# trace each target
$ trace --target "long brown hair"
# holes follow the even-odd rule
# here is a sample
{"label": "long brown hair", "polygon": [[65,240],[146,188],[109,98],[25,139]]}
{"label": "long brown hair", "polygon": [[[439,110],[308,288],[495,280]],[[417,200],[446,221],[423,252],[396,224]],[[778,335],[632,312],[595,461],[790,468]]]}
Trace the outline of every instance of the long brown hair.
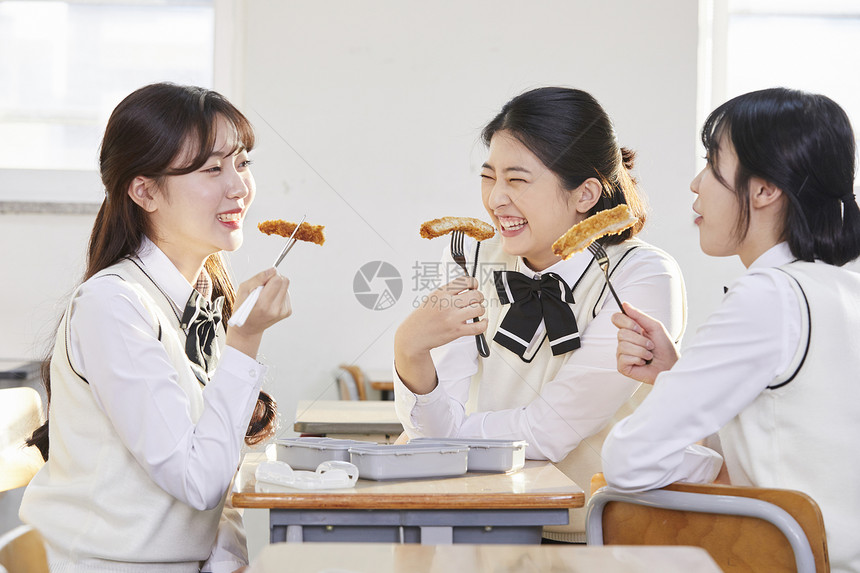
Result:
{"label": "long brown hair", "polygon": [[[225,98],[216,92],[199,87],[157,83],[140,88],[125,98],[114,110],[109,119],[101,145],[99,163],[101,178],[105,188],[105,198],[96,217],[90,238],[84,281],[139,250],[144,236],[152,236],[152,229],[146,213],[130,198],[127,190],[137,176],[151,177],[160,187],[166,177],[190,173],[202,167],[214,150],[217,120],[222,117],[233,130],[234,151],[240,147],[250,151],[255,143],[254,131],[248,119]],[[269,394],[261,392],[244,440],[250,445],[257,444],[272,435],[275,429],[276,404]],[[223,319],[225,323],[232,314],[236,293],[220,252],[207,257],[205,268],[213,282],[213,297],[225,296]],[[35,431],[26,444],[38,447],[44,459],[48,459],[48,421]],[[41,370],[50,404],[50,355]],[[183,167],[174,167],[183,158],[187,158]]]}

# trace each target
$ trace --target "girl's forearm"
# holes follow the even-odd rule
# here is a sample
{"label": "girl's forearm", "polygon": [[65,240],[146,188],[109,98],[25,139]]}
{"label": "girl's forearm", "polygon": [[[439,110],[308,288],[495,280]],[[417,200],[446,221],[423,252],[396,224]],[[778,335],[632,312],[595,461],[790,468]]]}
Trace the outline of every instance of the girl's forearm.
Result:
{"label": "girl's forearm", "polygon": [[399,330],[395,337],[395,368],[400,379],[409,390],[416,394],[426,394],[432,391],[437,385],[437,377],[435,367],[429,350],[423,350],[410,351],[408,345],[402,339],[402,334]]}

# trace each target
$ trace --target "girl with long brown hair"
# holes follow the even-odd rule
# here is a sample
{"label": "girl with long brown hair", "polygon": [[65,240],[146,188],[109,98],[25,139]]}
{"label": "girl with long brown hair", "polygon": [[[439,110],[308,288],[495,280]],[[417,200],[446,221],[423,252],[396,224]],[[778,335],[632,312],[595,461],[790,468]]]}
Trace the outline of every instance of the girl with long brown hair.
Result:
{"label": "girl with long brown hair", "polygon": [[[150,571],[233,571],[248,563],[240,515],[225,502],[239,461],[243,441],[255,444],[274,433],[275,402],[259,389],[267,369],[255,360],[264,330],[291,314],[287,280],[271,268],[242,283],[236,292],[224,266],[221,251],[235,251],[242,243],[244,218],[256,192],[248,155],[255,143],[251,123],[220,94],[206,89],[162,83],[145,86],[126,97],[109,117],[100,152],[100,171],[106,194],[91,234],[84,283],[75,291],[58,330],[46,382],[50,390],[49,423],[35,433],[30,443],[39,447],[47,461],[26,490],[19,514],[45,537],[52,571]],[[235,305],[257,286],[264,287],[252,312],[242,327],[224,327]]]}

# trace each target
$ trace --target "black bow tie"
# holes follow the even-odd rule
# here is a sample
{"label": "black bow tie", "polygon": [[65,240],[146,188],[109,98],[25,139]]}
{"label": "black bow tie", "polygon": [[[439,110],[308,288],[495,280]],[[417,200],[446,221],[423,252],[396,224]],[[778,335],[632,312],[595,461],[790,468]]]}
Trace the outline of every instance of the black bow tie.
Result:
{"label": "black bow tie", "polygon": [[553,355],[560,355],[580,347],[580,339],[574,314],[570,306],[574,301],[571,289],[560,276],[554,273],[547,273],[534,280],[516,271],[494,271],[494,280],[501,304],[512,304],[496,333],[493,340],[516,354],[525,362],[530,362],[533,357],[526,359],[524,355],[543,318]]}
{"label": "black bow tie", "polygon": [[209,379],[209,373],[213,371],[220,357],[220,353],[216,343],[216,335],[218,326],[222,320],[223,296],[213,301],[207,301],[195,288],[189,298],[182,317],[180,326],[187,334],[185,349],[187,356],[192,364],[192,369],[199,380],[205,385]]}

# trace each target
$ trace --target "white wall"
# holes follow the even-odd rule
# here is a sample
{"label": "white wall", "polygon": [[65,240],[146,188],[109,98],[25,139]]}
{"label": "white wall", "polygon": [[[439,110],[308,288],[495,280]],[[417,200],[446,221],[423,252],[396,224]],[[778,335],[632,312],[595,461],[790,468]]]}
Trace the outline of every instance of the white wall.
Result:
{"label": "white wall", "polygon": [[[530,3],[527,10],[521,2],[272,2],[253,0],[247,2],[244,107],[257,128],[260,143],[254,154],[259,193],[250,217],[253,223],[268,218],[296,219],[306,212],[310,222],[326,225],[328,238],[325,247],[300,244],[290,254],[282,270],[291,278],[295,315],[264,339],[264,359],[274,366],[272,389],[278,398],[288,428],[296,400],[333,394],[331,371],[339,362],[355,362],[368,369],[385,368],[390,362],[394,330],[421,293],[412,289],[413,267],[419,261],[437,262],[445,242],[419,239],[418,226],[423,220],[446,215],[486,216],[480,202],[478,171],[486,152],[478,140],[480,130],[509,98],[531,87],[557,84],[582,88],[594,94],[614,118],[621,143],[639,151],[638,174],[654,208],[644,237],[672,252],[686,270],[691,293],[711,290],[715,296],[690,296],[693,310],[711,306],[721,292],[721,280],[710,281],[717,266],[700,254],[690,208],[693,197],[687,187],[695,171],[697,4],[688,0]],[[365,310],[352,295],[353,275],[363,263],[374,260],[391,261],[404,277],[404,294],[393,308],[381,311]],[[232,258],[235,271],[241,278],[268,263],[282,243],[250,230],[244,248]],[[702,312],[691,313],[691,323],[700,322]]]}
{"label": "white wall", "polygon": [[94,215],[0,214],[0,359],[31,359],[42,358],[52,338],[61,315],[65,308],[65,299],[81,278],[85,263],[85,253]]}
{"label": "white wall", "polygon": [[[230,257],[239,280],[271,262],[282,241],[256,233],[254,224],[268,218],[296,218],[307,212],[309,222],[327,225],[328,243],[323,247],[301,243],[281,268],[293,280],[294,317],[274,328],[264,341],[263,358],[272,366],[271,389],[280,400],[288,428],[296,400],[334,395],[331,369],[340,362],[356,363],[370,370],[388,367],[393,331],[423,291],[413,289],[415,263],[437,261],[444,242],[420,240],[416,231],[423,220],[448,214],[485,216],[479,201],[478,167],[486,157],[478,132],[509,98],[531,87],[556,84],[582,88],[594,94],[614,118],[621,143],[639,151],[637,173],[653,207],[644,237],[674,254],[686,271],[691,303],[690,325],[697,325],[719,297],[721,284],[740,269],[736,263],[707,259],[699,252],[690,214],[691,195],[686,187],[695,170],[696,3],[687,0],[532,3],[526,11],[519,2],[284,2],[248,0],[238,22],[244,22],[244,92],[232,94],[258,128],[258,146],[254,156],[259,193],[249,221],[245,247]],[[8,215],[0,215],[0,289],[0,357],[38,357],[63,307],[59,303],[80,277],[92,215]],[[353,296],[353,275],[364,262],[381,259],[395,265],[404,279],[404,292],[396,306],[379,312],[363,308]]]}

